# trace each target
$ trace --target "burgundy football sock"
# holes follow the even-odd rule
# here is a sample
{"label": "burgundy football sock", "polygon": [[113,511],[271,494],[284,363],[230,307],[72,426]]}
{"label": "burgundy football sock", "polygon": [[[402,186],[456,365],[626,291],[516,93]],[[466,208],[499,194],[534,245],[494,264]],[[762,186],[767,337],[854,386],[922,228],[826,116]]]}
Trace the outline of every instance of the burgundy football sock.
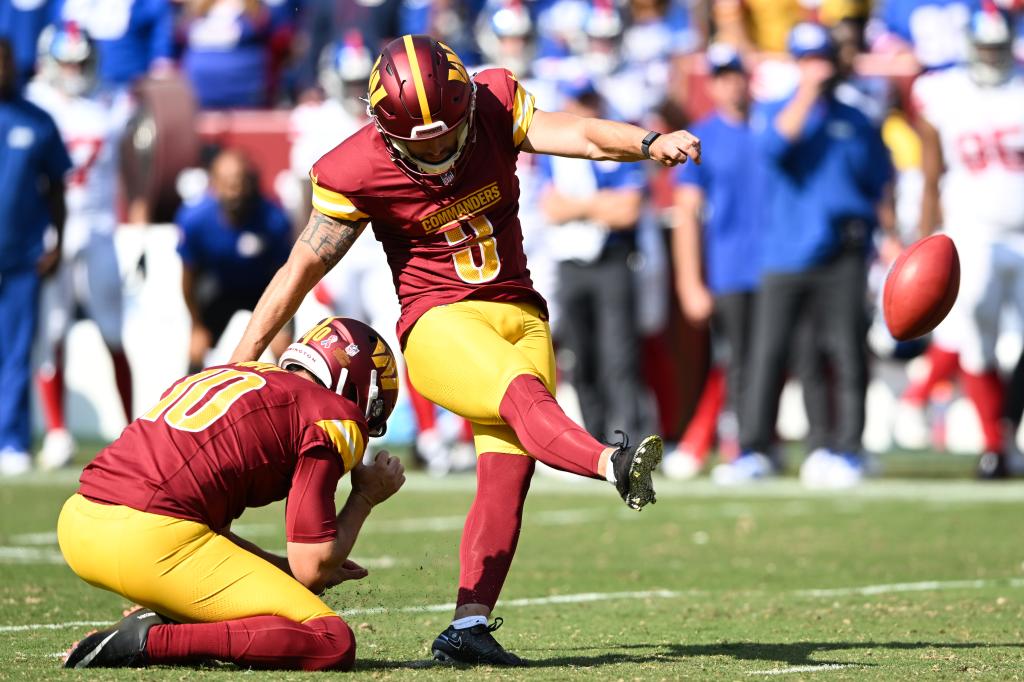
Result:
{"label": "burgundy football sock", "polygon": [[700,461],[705,460],[713,443],[717,428],[718,417],[725,400],[725,375],[723,369],[718,366],[714,366],[709,371],[695,411],[679,444],[679,450],[691,453]]}
{"label": "burgundy football sock", "polygon": [[131,369],[126,355],[123,349],[109,349],[113,363],[116,385],[123,407],[127,422],[133,421],[132,406],[133,394]]}
{"label": "burgundy football sock", "polygon": [[482,453],[477,460],[477,492],[466,519],[460,547],[460,577],[457,606],[468,604],[483,604],[493,609],[509,570],[519,537],[523,510],[534,467],[534,460],[527,456],[497,453]]}
{"label": "burgundy football sock", "polygon": [[213,659],[255,668],[299,670],[350,670],[354,666],[356,646],[353,631],[340,617],[323,617],[300,623],[278,616],[259,616],[243,619],[212,623],[158,625],[149,630],[146,651],[147,660],[153,664],[174,664],[195,663]]}
{"label": "burgundy football sock", "polygon": [[601,452],[607,447],[566,416],[544,384],[535,376],[525,374],[517,377],[510,384],[499,406],[499,414],[513,430],[528,453],[538,460],[558,469],[583,476],[599,479],[604,478],[597,473]]}
{"label": "burgundy football sock", "polygon": [[1004,393],[1002,381],[995,370],[989,370],[981,374],[962,372],[962,384],[965,392],[973,404],[977,412],[983,434],[986,452],[1002,453],[1004,446],[1001,420],[1003,408]]}
{"label": "burgundy football sock", "polygon": [[901,397],[903,401],[922,406],[926,404],[935,386],[940,382],[951,379],[955,376],[959,363],[959,356],[957,352],[944,349],[932,344],[925,353],[929,363],[927,374],[920,381],[913,383],[906,389]]}

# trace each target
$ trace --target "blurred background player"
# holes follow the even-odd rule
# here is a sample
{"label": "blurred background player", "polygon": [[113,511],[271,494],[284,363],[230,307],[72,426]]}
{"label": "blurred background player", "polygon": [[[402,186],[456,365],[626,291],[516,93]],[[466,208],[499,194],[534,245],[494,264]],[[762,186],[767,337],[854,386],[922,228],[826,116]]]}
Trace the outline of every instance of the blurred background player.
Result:
{"label": "blurred background player", "polygon": [[[967,32],[970,58],[966,65],[924,76],[914,84],[914,100],[918,108],[925,182],[920,222],[922,237],[942,225],[959,248],[961,267],[961,286],[953,311],[936,332],[936,341],[951,336],[953,348],[945,352],[959,351],[962,387],[977,411],[984,437],[984,450],[978,461],[977,473],[980,478],[1002,478],[1010,475],[1008,441],[1014,435],[1002,426],[1004,389],[996,364],[996,347],[1004,305],[1014,305],[1019,315],[1024,315],[1024,78],[1013,61],[1010,17],[991,6],[971,14]],[[933,373],[944,369],[933,360]]]}
{"label": "blurred background player", "polygon": [[[738,53],[728,44],[715,43],[706,52],[710,76],[709,90],[715,112],[692,128],[710,154],[701,165],[687,164],[676,170],[674,241],[677,291],[684,316],[696,325],[712,324],[714,361],[694,414],[676,450],[666,455],[662,469],[668,477],[685,479],[695,476],[701,469],[712,446],[719,421],[731,429],[731,444],[738,446],[736,428],[739,399],[748,383],[747,363],[754,302],[759,279],[760,231],[763,227],[762,164],[754,146],[748,119],[750,107],[749,77]],[[719,417],[720,408],[727,403],[729,408]]]}
{"label": "blurred background player", "polygon": [[923,71],[939,70],[963,63],[967,57],[967,47],[963,38],[972,10],[987,0],[909,0],[888,0],[875,3],[875,15],[871,32],[873,51],[896,58],[906,57],[913,58]]}
{"label": "blurred background player", "polygon": [[71,460],[76,445],[65,423],[64,342],[79,309],[96,324],[112,360],[115,382],[127,424],[132,418],[132,374],[122,341],[123,313],[122,282],[114,241],[117,217],[118,150],[125,122],[110,116],[107,107],[93,95],[96,81],[96,53],[91,40],[73,24],[47,27],[40,39],[38,74],[27,89],[27,97],[53,116],[75,167],[67,179],[66,199],[67,211],[61,264],[53,278],[44,285],[41,296],[40,363],[37,381],[46,429],[38,464],[46,470],[63,466]]}
{"label": "blurred background player", "polygon": [[373,57],[362,41],[361,34],[355,28],[346,33],[343,40],[327,44],[320,58],[317,79],[318,87],[308,89],[290,115],[289,124],[290,149],[289,164],[293,177],[300,187],[300,201],[295,202],[296,226],[304,225],[312,196],[309,170],[318,159],[370,120],[366,113],[365,92]]}
{"label": "blurred background player", "polygon": [[[286,260],[291,246],[291,223],[282,208],[260,193],[255,172],[246,157],[238,151],[224,150],[210,164],[210,191],[195,204],[183,206],[175,219],[180,231],[178,251],[182,261],[182,292],[191,321],[189,356],[190,371],[194,372],[206,365],[206,354],[216,345],[235,313],[254,309],[261,293],[276,271]],[[271,345],[271,352],[278,358],[291,341],[291,328],[286,324]]]}
{"label": "blurred background player", "polygon": [[123,0],[116,2],[105,0],[53,0],[55,7],[54,20],[75,24],[88,34],[95,43],[97,52],[97,75],[100,89],[114,100],[124,95],[147,74],[158,74],[173,66],[174,46],[174,4],[168,0]]}
{"label": "blurred background player", "polygon": [[193,85],[200,109],[217,109],[266,107],[275,103],[279,94],[277,90],[282,63],[287,56],[296,18],[297,0],[281,0],[274,2],[255,0],[240,2],[233,0],[191,0],[183,3],[183,9],[177,21],[177,30],[184,38],[180,67]]}
{"label": "blurred background player", "polygon": [[[646,178],[643,167],[619,162],[547,156],[536,159],[542,176],[541,207],[550,229],[547,240],[549,252],[558,262],[558,288],[556,294],[561,315],[554,332],[559,342],[559,358],[576,393],[586,429],[601,439],[612,440],[616,429],[630,433],[644,432],[653,427],[644,410],[644,388],[641,383],[640,339],[636,301],[636,284],[631,267],[636,259],[637,244],[636,233],[645,192]],[[607,105],[589,77],[561,85],[562,111],[589,118],[607,116]]]}
{"label": "blurred background player", "polygon": [[[21,97],[17,85],[17,72],[11,42],[0,37],[0,131],[0,174],[8,180],[0,197],[0,329],[0,430],[0,476],[17,475],[30,470],[32,461],[30,456],[31,422],[29,407],[29,387],[31,375],[31,348],[36,331],[40,280],[53,275],[61,259],[65,213],[65,175],[72,165],[54,122],[46,112]],[[55,228],[55,240],[44,244],[44,233],[49,224]]]}
{"label": "blurred background player", "polygon": [[17,86],[20,91],[29,81],[37,68],[37,53],[38,39],[42,32],[53,20],[55,0],[36,0],[32,2],[4,2],[0,7],[0,37],[6,38],[12,46],[17,70]]}
{"label": "blurred background player", "polygon": [[806,310],[811,316],[835,378],[835,426],[824,447],[814,450],[801,466],[801,479],[811,487],[844,487],[858,483],[863,476],[862,441],[867,383],[866,348],[866,263],[893,168],[877,127],[858,110],[836,100],[833,95],[837,79],[835,46],[827,30],[821,25],[801,22],[790,32],[789,49],[800,70],[799,87],[789,99],[759,107],[754,125],[759,148],[766,156],[769,190],[762,254],[762,279],[755,312],[749,386],[745,392],[740,421],[742,455],[733,463],[715,469],[720,483],[739,483],[769,476],[776,466],[768,456],[775,434],[779,394],[797,324]]}
{"label": "blurred background player", "polygon": [[[353,631],[318,595],[343,581],[364,578],[368,571],[347,558],[371,509],[391,496],[405,483],[401,461],[381,451],[370,465],[361,462],[367,440],[383,434],[399,390],[393,354],[375,331],[357,320],[327,317],[287,349],[279,366],[254,362],[213,367],[175,382],[152,408],[133,423],[83,470],[78,491],[64,505],[57,524],[58,541],[67,564],[84,580],[144,606],[110,629],[87,635],[70,650],[64,667],[138,667],[219,660],[260,668],[317,670],[353,668],[356,647]],[[286,498],[287,556],[271,553],[231,532],[231,525],[245,510]],[[334,503],[338,481],[349,472],[353,486],[339,514]]]}

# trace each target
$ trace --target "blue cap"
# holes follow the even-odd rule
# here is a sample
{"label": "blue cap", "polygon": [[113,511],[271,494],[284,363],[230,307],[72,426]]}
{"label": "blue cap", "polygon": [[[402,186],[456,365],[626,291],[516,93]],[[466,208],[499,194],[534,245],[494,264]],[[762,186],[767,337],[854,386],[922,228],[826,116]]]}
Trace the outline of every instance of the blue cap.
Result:
{"label": "blue cap", "polygon": [[794,58],[813,57],[832,57],[835,52],[835,47],[831,36],[828,30],[820,24],[809,22],[801,22],[794,26],[789,34],[787,42],[788,51]]}
{"label": "blue cap", "polygon": [[741,58],[737,50],[732,46],[726,43],[714,43],[708,46],[705,54],[709,70],[713,76],[726,71],[732,71],[744,73],[745,69]]}

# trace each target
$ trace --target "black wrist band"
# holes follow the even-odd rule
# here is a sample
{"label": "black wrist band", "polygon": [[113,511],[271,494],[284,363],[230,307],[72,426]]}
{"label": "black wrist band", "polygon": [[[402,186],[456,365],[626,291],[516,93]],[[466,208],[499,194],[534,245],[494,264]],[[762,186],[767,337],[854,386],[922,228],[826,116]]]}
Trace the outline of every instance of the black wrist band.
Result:
{"label": "black wrist band", "polygon": [[641,143],[640,147],[643,154],[646,158],[650,159],[650,146],[657,138],[661,136],[661,133],[650,131],[644,138]]}

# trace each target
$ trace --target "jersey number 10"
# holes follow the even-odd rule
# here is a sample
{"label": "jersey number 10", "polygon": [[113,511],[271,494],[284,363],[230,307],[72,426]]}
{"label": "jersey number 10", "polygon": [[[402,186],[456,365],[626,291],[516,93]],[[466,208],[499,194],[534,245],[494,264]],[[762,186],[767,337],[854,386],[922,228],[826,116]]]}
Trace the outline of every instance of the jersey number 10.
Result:
{"label": "jersey number 10", "polygon": [[202,431],[221,418],[240,397],[251,391],[257,390],[266,384],[266,380],[258,374],[229,368],[212,368],[185,378],[177,384],[150,410],[138,418],[156,422],[162,415],[165,422],[174,429],[191,432]]}

